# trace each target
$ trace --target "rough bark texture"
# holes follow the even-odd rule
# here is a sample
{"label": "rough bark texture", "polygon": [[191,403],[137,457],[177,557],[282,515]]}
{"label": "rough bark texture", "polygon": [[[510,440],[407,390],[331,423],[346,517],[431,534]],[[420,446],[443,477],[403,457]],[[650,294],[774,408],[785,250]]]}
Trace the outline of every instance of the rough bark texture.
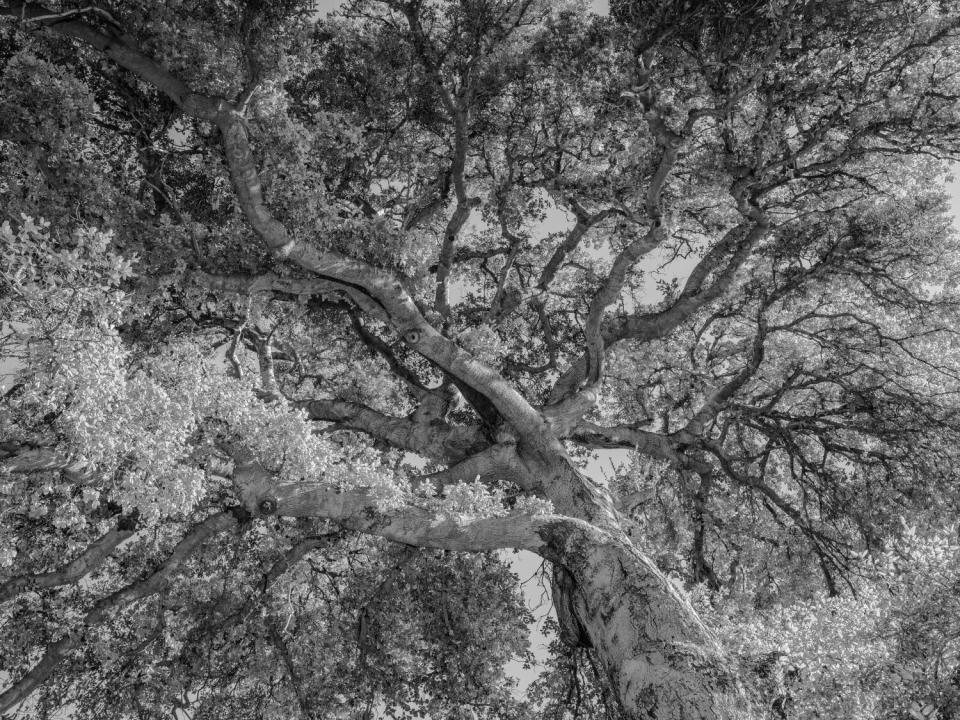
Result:
{"label": "rough bark texture", "polygon": [[627,718],[739,718],[749,714],[749,703],[730,659],[726,657],[693,608],[649,558],[635,548],[622,529],[608,492],[566,461],[546,490],[557,511],[567,516],[589,518],[589,525],[556,526],[544,557],[559,565],[573,578],[570,587],[564,589],[564,603],[598,655]]}
{"label": "rough bark texture", "polygon": [[733,667],[689,604],[656,566],[625,539],[612,537],[593,528],[576,530],[563,537],[552,538],[552,546],[557,548],[557,560],[575,580],[570,602],[573,612],[589,638],[628,717],[679,720],[746,717],[749,708]]}

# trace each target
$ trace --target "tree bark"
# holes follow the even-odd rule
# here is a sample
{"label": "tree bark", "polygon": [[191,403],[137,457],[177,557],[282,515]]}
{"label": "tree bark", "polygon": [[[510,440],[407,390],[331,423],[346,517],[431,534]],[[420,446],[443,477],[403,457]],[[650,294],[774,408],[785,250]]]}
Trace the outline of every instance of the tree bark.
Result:
{"label": "tree bark", "polygon": [[569,595],[571,609],[599,658],[626,718],[668,720],[714,720],[718,718],[743,718],[749,716],[749,702],[737,676],[736,669],[685,598],[646,556],[624,539],[580,527],[568,533],[561,526],[559,536],[551,538],[549,555],[571,575],[575,584]]}
{"label": "tree bark", "polygon": [[569,516],[589,518],[589,525],[563,526],[549,541],[545,558],[562,567],[572,582],[561,584],[565,609],[571,614],[578,632],[585,633],[599,658],[627,718],[688,719],[747,718],[750,704],[731,659],[727,657],[688,601],[652,561],[634,546],[620,524],[619,516],[606,489],[581,473],[559,450],[560,465],[543,463],[540,472],[554,474],[554,481],[545,484],[546,494],[557,511]]}

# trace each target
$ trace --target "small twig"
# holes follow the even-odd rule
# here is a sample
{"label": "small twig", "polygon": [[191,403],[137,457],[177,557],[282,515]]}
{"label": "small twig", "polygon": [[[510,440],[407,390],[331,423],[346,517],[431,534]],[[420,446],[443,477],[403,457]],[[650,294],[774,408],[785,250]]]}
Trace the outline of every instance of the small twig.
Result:
{"label": "small twig", "polygon": [[[49,24],[54,24],[68,20],[85,14],[92,13],[100,16],[117,29],[122,31],[122,26],[107,10],[93,6],[87,6],[87,7],[65,11],[61,13],[55,13],[28,18],[21,16],[22,22],[49,22]],[[26,5],[23,6],[25,11]]]}

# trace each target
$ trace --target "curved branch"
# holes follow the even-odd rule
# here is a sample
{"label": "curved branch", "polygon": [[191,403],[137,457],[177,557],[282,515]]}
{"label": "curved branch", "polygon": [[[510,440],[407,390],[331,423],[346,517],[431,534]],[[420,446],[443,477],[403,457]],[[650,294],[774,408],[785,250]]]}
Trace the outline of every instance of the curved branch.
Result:
{"label": "curved branch", "polygon": [[514,483],[521,488],[527,490],[531,489],[528,475],[516,454],[514,445],[509,444],[497,444],[463,459],[458,463],[446,469],[429,475],[422,479],[431,483],[438,492],[446,486],[454,483],[479,481],[485,483],[499,483],[506,481]]}
{"label": "curved branch", "polygon": [[[642,101],[645,107],[651,108],[646,114],[650,129],[663,149],[661,156],[644,198],[644,206],[651,225],[647,232],[630,243],[618,254],[608,275],[600,289],[594,294],[589,307],[585,330],[586,362],[585,380],[590,386],[600,382],[603,372],[604,341],[602,329],[602,320],[605,309],[615,301],[621,292],[628,270],[642,257],[661,244],[668,237],[668,231],[664,228],[661,203],[666,182],[677,161],[685,135],[675,133],[668,128],[663,115],[657,107],[657,91],[650,83],[651,58],[643,58],[638,71],[638,83],[646,88]],[[683,132],[687,134],[692,130],[696,117],[689,115]]]}
{"label": "curved branch", "polygon": [[91,46],[121,66],[131,71],[169,97],[187,113],[204,120],[214,120],[220,108],[216,99],[194,94],[188,85],[136,48],[131,37],[120,33],[117,23],[111,19],[107,21],[107,29],[103,32],[87,22],[79,20],[83,13],[55,13],[40,5],[14,0],[0,7],[0,14],[15,18],[25,22],[34,22],[64,36],[79,40]]}
{"label": "curved branch", "polygon": [[[604,325],[602,335],[602,344],[607,347],[626,339],[644,342],[661,338],[666,336],[704,307],[723,296],[733,284],[738,271],[742,268],[754,247],[766,236],[770,229],[769,221],[761,213],[750,211],[755,217],[751,224],[742,223],[727,233],[720,243],[727,249],[733,246],[736,238],[741,237],[728,261],[709,286],[703,289],[702,284],[711,271],[717,267],[720,253],[709,252],[695,268],[682,293],[670,307],[656,313],[634,313]],[[573,363],[558,379],[550,393],[551,402],[557,402],[573,393],[588,375],[589,364],[588,357],[585,353]]]}
{"label": "curved branch", "polygon": [[585,235],[592,227],[618,211],[614,209],[607,209],[589,216],[578,204],[574,204],[574,210],[576,217],[576,222],[574,226],[554,251],[541,273],[536,286],[538,290],[543,291],[547,290],[551,284],[567,256],[575,250]]}
{"label": "curved branch", "polygon": [[379,355],[386,361],[393,374],[405,382],[415,395],[422,397],[431,393],[431,389],[427,388],[410,368],[402,364],[386,342],[367,328],[358,313],[351,311],[350,315],[353,328],[359,338],[370,350]]}
{"label": "curved branch", "polygon": [[31,447],[21,446],[16,443],[8,443],[8,449],[4,451],[4,457],[0,458],[0,469],[11,474],[28,474],[53,471],[61,471],[68,474],[77,479],[81,479],[90,472],[90,468],[85,463],[71,459],[69,456],[55,449],[46,447]]}
{"label": "curved branch", "polygon": [[[751,229],[745,234],[724,268],[706,289],[699,289],[700,282],[696,283],[697,291],[684,292],[671,307],[656,313],[628,315],[608,330],[612,342],[628,338],[644,341],[661,338],[673,330],[710,302],[720,298],[732,286],[737,274],[752,250],[769,231],[769,224],[762,220],[755,223]],[[697,273],[700,266],[714,263],[713,255],[709,252],[693,272]],[[740,232],[745,226],[741,225],[730,232]]]}
{"label": "curved branch", "polygon": [[[667,236],[662,224],[657,201],[655,205],[658,213],[652,217],[652,223],[647,232],[630,243],[617,256],[603,284],[594,295],[590,304],[586,322],[585,335],[587,366],[585,379],[588,384],[596,384],[602,376],[602,364],[604,345],[602,330],[602,320],[605,309],[615,301],[621,292],[628,271],[641,258],[662,243]],[[677,153],[676,149],[668,149],[664,151],[655,180],[659,179],[659,184],[651,186],[650,192],[658,197],[669,170],[675,161]]]}

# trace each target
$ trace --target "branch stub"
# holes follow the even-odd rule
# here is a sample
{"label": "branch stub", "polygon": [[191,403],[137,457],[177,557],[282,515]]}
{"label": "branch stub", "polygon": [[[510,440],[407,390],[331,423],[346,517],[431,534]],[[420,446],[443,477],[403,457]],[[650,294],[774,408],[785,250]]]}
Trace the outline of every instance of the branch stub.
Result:
{"label": "branch stub", "polygon": [[278,504],[276,499],[268,497],[261,500],[258,505],[258,509],[261,515],[272,515],[277,511]]}

